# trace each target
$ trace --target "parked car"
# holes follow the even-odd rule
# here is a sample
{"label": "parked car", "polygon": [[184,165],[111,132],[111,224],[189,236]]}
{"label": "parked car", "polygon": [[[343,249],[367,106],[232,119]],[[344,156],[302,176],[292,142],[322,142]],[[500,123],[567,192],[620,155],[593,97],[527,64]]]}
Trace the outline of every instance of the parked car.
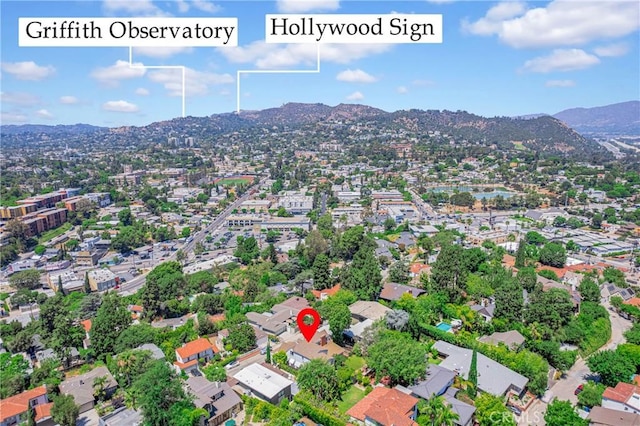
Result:
{"label": "parked car", "polygon": [[585,385],[581,384],[575,389],[574,394],[575,395],[576,395],[580,394],[583,390]]}
{"label": "parked car", "polygon": [[508,405],[507,408],[515,414],[519,416],[523,413],[522,412],[519,408],[514,406]]}

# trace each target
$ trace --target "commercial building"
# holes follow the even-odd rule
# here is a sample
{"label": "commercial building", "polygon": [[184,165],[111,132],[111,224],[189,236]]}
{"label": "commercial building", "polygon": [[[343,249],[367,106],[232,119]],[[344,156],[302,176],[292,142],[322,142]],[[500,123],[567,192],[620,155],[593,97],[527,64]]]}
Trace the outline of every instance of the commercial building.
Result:
{"label": "commercial building", "polygon": [[107,290],[114,287],[119,283],[119,279],[114,273],[107,269],[99,269],[88,272],[88,279],[91,290],[99,292]]}
{"label": "commercial building", "polygon": [[277,406],[283,399],[290,399],[291,395],[291,391],[292,381],[264,366],[255,363],[246,367],[233,376],[244,390],[246,394],[257,397]]}

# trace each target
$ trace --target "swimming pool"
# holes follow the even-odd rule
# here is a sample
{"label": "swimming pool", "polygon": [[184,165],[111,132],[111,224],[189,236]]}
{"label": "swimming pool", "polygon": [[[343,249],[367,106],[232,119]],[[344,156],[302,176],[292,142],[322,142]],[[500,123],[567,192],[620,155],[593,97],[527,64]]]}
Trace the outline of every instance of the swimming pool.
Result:
{"label": "swimming pool", "polygon": [[435,326],[440,330],[447,332],[451,332],[452,328],[453,327],[449,324],[442,322],[441,322]]}

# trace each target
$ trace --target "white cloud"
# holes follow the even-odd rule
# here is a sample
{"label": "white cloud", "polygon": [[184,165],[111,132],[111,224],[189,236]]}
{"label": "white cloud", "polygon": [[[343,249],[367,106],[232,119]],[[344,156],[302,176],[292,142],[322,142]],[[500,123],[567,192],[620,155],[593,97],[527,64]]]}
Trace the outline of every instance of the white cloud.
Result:
{"label": "white cloud", "polygon": [[521,70],[530,72],[547,73],[557,71],[563,72],[584,69],[600,63],[599,58],[580,49],[555,49],[550,55],[537,57],[533,59],[526,61]]}
{"label": "white cloud", "polygon": [[550,80],[545,83],[546,88],[547,87],[572,87],[576,85],[575,81],[571,80]]}
{"label": "white cloud", "polygon": [[150,94],[149,90],[148,90],[145,88],[140,87],[135,90],[135,94],[141,96],[147,96]]}
{"label": "white cloud", "polygon": [[193,48],[185,46],[171,46],[169,47],[137,47],[133,48],[134,55],[138,55],[157,58],[168,58],[177,54],[184,53],[189,53],[193,52]]}
{"label": "white cloud", "polygon": [[457,0],[427,0],[428,3],[439,4],[443,4],[452,3],[456,1]]}
{"label": "white cloud", "polygon": [[47,78],[55,73],[55,69],[52,65],[40,66],[32,61],[27,61],[23,62],[17,62],[13,63],[5,62],[1,64],[2,71],[12,75],[16,78],[20,80],[38,81]]}
{"label": "white cloud", "polygon": [[54,117],[52,113],[45,109],[41,109],[35,112],[36,116],[43,119],[53,119]]}
{"label": "white cloud", "polygon": [[108,101],[102,105],[102,109],[106,111],[129,113],[139,112],[138,106],[132,103],[122,100],[116,101]]}
{"label": "white cloud", "polygon": [[144,76],[147,70],[143,68],[135,68],[135,66],[142,66],[142,63],[133,63],[134,67],[130,67],[128,61],[119,60],[113,65],[108,67],[98,68],[91,72],[91,76],[103,84],[113,87],[118,85],[120,80],[138,78]]}
{"label": "white cloud", "polygon": [[192,6],[197,9],[201,11],[213,14],[218,12],[222,9],[221,8],[220,6],[210,1],[206,0],[193,0],[191,3]]}
{"label": "white cloud", "polygon": [[354,83],[372,83],[378,80],[373,76],[360,69],[350,70],[352,69],[347,69],[337,74],[336,79],[339,81]]}
{"label": "white cloud", "polygon": [[497,35],[499,39],[509,46],[517,48],[531,48],[582,45],[593,41],[621,37],[632,33],[640,27],[637,1],[585,1],[555,0],[543,7],[535,7],[525,11],[521,2],[503,2],[491,8],[484,17],[474,22],[462,21],[462,28],[475,35]]}
{"label": "white cloud", "polygon": [[[256,41],[245,46],[220,48],[219,52],[231,63],[253,63],[257,69],[276,69],[291,68],[299,65],[314,66],[317,61],[317,46],[313,44],[268,44],[263,41]],[[327,62],[345,64],[373,55],[388,51],[392,48],[393,44],[321,44],[320,49],[320,56],[323,63]]]}
{"label": "white cloud", "polygon": [[347,100],[354,101],[359,101],[364,99],[364,95],[361,92],[357,91],[356,91],[347,96],[346,97]]}
{"label": "white cloud", "polygon": [[62,104],[69,105],[77,104],[79,103],[79,99],[77,97],[73,96],[62,96],[59,98],[59,102]]}
{"label": "white cloud", "polygon": [[20,106],[33,106],[41,104],[41,99],[37,96],[29,93],[23,92],[0,92],[0,102],[3,104],[8,104]]}
{"label": "white cloud", "polygon": [[[209,86],[234,83],[235,79],[229,74],[219,74],[197,71],[190,68],[186,68],[185,75],[185,92],[187,96],[202,96],[208,93]],[[182,71],[178,69],[167,69],[165,70],[154,70],[149,73],[149,78],[152,82],[162,84],[167,91],[169,96],[182,96]]]}
{"label": "white cloud", "polygon": [[277,0],[277,7],[279,12],[286,13],[302,13],[312,11],[336,11],[339,7],[339,0]]}
{"label": "white cloud", "polygon": [[103,7],[106,13],[111,14],[116,14],[120,13],[138,16],[169,16],[171,15],[163,11],[153,4],[153,0],[103,0]]}
{"label": "white cloud", "polygon": [[183,0],[177,0],[176,3],[178,10],[180,13],[184,13],[188,12],[190,8],[189,3]]}
{"label": "white cloud", "polygon": [[615,43],[617,44],[612,44],[604,46],[595,47],[594,52],[595,54],[601,57],[613,57],[622,56],[626,54],[629,50],[629,46],[625,43]]}
{"label": "white cloud", "polygon": [[407,87],[405,86],[399,86],[396,88],[396,92],[400,94],[407,94],[409,91]]}
{"label": "white cloud", "polygon": [[5,125],[8,124],[15,124],[24,123],[28,121],[28,117],[24,114],[17,112],[0,112],[0,122]]}

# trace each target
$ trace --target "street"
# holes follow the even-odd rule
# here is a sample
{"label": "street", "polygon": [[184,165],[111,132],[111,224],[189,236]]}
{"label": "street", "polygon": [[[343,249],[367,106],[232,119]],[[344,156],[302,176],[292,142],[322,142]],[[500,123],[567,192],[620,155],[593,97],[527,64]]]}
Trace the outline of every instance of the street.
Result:
{"label": "street", "polygon": [[[227,217],[245,201],[249,198],[252,188],[263,183],[266,178],[263,178],[247,189],[247,191],[224,210],[205,228],[195,233],[192,240],[185,244],[180,249],[187,255],[192,251],[197,243],[202,241],[208,235],[214,232],[223,225]],[[124,283],[120,286],[119,293],[122,295],[130,295],[135,293],[146,283],[146,274],[158,264],[166,261],[175,260],[177,251],[173,251],[163,260],[158,259],[156,262],[149,262],[149,268],[147,272],[138,276],[131,280]]]}
{"label": "street", "polygon": [[[573,404],[577,403],[577,397],[574,393],[577,387],[588,379],[591,373],[584,359],[579,358],[576,362],[554,386],[550,390],[548,394],[550,403],[555,398],[562,400],[568,400]],[[631,328],[632,323],[609,309],[611,305],[607,302],[602,304],[609,311],[612,330],[612,336],[608,343],[601,348],[601,350],[615,349],[620,344],[625,342],[624,336],[624,332]],[[545,425],[544,418],[544,414],[548,405],[541,399],[537,399],[521,416],[517,417],[518,424],[527,425]]]}

